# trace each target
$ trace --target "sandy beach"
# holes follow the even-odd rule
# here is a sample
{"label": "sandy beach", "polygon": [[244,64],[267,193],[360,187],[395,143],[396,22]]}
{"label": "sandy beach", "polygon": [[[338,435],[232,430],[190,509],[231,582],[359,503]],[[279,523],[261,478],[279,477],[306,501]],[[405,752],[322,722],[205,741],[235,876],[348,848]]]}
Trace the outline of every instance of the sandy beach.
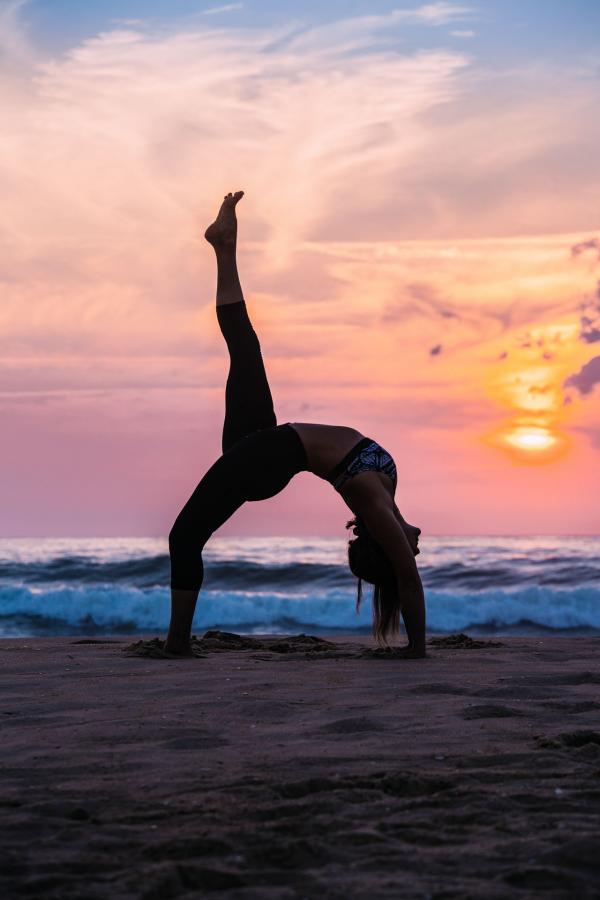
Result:
{"label": "sandy beach", "polygon": [[600,897],[599,815],[600,811],[600,638],[500,638],[501,646],[431,645],[427,660],[409,661],[376,656],[368,639],[238,641],[217,634],[197,646],[198,658],[183,660],[155,659],[123,652],[133,639],[32,638],[1,641],[2,853],[0,887],[2,897],[113,898],[229,897],[233,898],[524,897]]}

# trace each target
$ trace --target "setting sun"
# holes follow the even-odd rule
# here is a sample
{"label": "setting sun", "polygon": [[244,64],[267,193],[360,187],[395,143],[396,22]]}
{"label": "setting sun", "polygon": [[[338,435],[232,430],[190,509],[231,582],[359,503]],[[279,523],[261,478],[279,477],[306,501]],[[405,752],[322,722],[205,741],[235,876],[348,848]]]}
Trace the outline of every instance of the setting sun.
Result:
{"label": "setting sun", "polygon": [[533,452],[547,450],[556,445],[557,441],[557,437],[550,432],[547,428],[537,426],[535,427],[523,427],[516,428],[505,437],[505,441],[512,446],[522,450]]}
{"label": "setting sun", "polygon": [[512,420],[495,429],[484,437],[485,443],[504,451],[509,455],[513,463],[520,465],[543,464],[552,463],[561,457],[571,449],[572,445],[565,432],[557,428],[555,424],[545,423],[522,423]]}

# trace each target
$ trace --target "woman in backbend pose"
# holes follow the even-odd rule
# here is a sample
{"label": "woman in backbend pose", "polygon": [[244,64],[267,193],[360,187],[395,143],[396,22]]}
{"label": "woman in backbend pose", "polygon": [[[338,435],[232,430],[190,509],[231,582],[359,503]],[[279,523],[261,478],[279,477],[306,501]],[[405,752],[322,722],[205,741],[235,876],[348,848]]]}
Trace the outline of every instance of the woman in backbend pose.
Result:
{"label": "woman in backbend pose", "polygon": [[245,502],[269,498],[280,492],[299,471],[308,471],[331,483],[356,517],[348,523],[356,537],[348,543],[349,568],[358,579],[358,605],[362,595],[362,579],[374,584],[373,605],[373,632],[379,643],[386,644],[387,635],[398,631],[401,612],[409,641],[401,653],[409,658],[425,656],[425,611],[423,591],[415,560],[420,530],[404,521],[395,503],[396,467],[392,458],[379,444],[350,427],[303,423],[276,424],[272,398],[257,337],[249,319],[237,271],[236,256],[237,223],[235,209],[244,192],[226,195],[215,222],[209,226],[204,235],[216,252],[217,269],[216,315],[230,354],[230,368],[226,386],[222,454],[203,477],[178,516],[169,535],[171,570],[171,622],[164,650],[174,654],[188,655],[194,610],[203,578],[202,550],[210,537]]}

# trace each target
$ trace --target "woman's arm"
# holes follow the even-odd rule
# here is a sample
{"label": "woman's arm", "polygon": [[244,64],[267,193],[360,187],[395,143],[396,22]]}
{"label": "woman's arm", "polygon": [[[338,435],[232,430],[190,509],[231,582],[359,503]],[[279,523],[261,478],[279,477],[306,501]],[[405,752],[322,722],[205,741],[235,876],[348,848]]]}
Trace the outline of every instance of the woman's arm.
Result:
{"label": "woman's arm", "polygon": [[426,623],[424,593],[420,576],[415,562],[414,553],[389,501],[378,498],[363,505],[359,513],[372,537],[382,549],[391,563],[395,574],[401,611],[409,642],[407,650],[413,656],[424,656]]}

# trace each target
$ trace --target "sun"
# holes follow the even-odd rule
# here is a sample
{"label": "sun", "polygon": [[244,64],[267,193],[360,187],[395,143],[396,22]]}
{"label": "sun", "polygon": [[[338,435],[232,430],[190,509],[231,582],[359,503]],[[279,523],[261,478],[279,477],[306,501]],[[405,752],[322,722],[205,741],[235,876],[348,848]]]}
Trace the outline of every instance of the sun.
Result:
{"label": "sun", "polygon": [[547,451],[556,446],[558,439],[548,428],[541,426],[519,426],[504,435],[505,442],[514,448],[532,453]]}
{"label": "sun", "polygon": [[529,465],[545,464],[553,462],[561,457],[569,450],[570,442],[567,435],[560,429],[549,423],[522,422],[517,421],[507,422],[488,433],[483,438],[484,442],[507,453],[515,463]]}

